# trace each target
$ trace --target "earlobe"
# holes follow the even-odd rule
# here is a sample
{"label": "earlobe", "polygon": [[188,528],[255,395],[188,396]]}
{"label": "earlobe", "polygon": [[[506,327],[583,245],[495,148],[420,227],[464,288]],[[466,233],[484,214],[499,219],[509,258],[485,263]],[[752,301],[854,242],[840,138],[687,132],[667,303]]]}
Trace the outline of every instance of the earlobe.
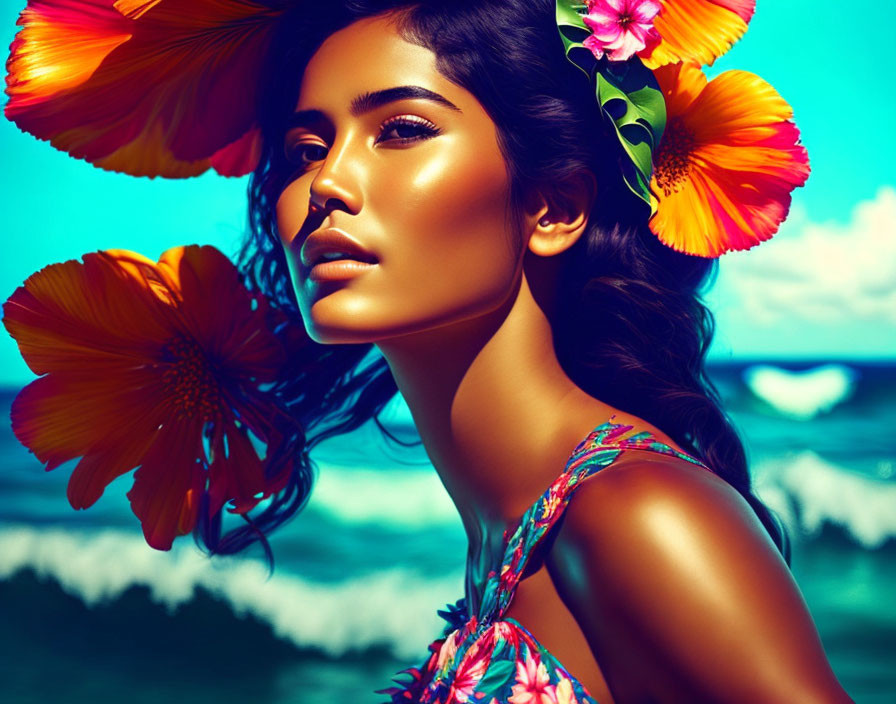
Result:
{"label": "earlobe", "polygon": [[586,230],[591,209],[596,197],[597,189],[596,179],[591,172],[579,172],[560,184],[552,187],[550,193],[538,193],[536,197],[539,204],[527,219],[528,233],[528,249],[538,256],[553,256],[569,249],[583,234]]}

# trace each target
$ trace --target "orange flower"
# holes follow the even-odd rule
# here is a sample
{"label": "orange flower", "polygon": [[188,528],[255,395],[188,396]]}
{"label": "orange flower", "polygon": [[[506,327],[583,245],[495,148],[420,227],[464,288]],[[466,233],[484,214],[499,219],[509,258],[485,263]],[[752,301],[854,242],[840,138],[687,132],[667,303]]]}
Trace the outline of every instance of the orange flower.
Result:
{"label": "orange flower", "polygon": [[766,81],[746,71],[726,71],[709,83],[699,67],[677,63],[655,71],[667,105],[667,126],[656,156],[651,186],[657,211],[650,222],[651,229],[663,242],[681,252],[714,258],[727,251],[747,249],[772,236],[789,211],[792,190],[804,184],[810,172],[807,151],[798,143],[800,132],[790,120],[793,110]]}
{"label": "orange flower", "polygon": [[646,66],[652,68],[672,63],[687,62],[703,65],[710,65],[730,48],[745,32],[755,10],[755,0],[658,0],[663,8],[654,20],[654,26],[662,38],[659,44],[653,45],[639,55]]}
{"label": "orange flower", "polygon": [[251,172],[260,155],[260,135],[256,126],[255,103],[262,62],[284,4],[247,0],[30,0],[18,20],[22,28],[12,44],[8,64],[6,116],[24,130],[60,149],[105,169],[141,176],[190,177],[212,168],[225,175],[237,176]]}
{"label": "orange flower", "polygon": [[148,543],[156,549],[169,550],[175,537],[192,531],[202,511],[205,518],[215,516],[227,501],[233,501],[232,513],[246,514],[264,497],[287,486],[291,466],[269,467],[256,455],[249,433],[267,445],[280,440],[276,402],[258,386],[275,380],[284,358],[282,347],[266,324],[274,314],[260,295],[251,295],[240,282],[237,269],[218,249],[194,246],[169,249],[157,263],[132,252],[116,250],[86,254],[82,260],[50,265],[28,278],[4,305],[4,325],[17,342],[28,367],[41,376],[23,389],[12,404],[12,428],[17,438],[50,470],[71,459],[81,457],[68,483],[68,498],[75,510],[92,506],[113,479],[139,466],[128,496]]}

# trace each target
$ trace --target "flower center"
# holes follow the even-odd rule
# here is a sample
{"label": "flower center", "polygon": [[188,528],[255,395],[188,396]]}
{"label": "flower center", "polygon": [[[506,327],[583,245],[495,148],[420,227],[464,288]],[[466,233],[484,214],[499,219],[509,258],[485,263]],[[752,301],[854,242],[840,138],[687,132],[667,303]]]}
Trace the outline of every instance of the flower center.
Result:
{"label": "flower center", "polygon": [[169,341],[165,348],[164,357],[170,366],[166,369],[162,376],[164,388],[175,407],[183,416],[198,417],[206,421],[214,419],[218,414],[221,404],[219,384],[212,367],[199,345],[194,341],[178,336]]}
{"label": "flower center", "polygon": [[633,21],[632,15],[626,14],[620,14],[617,20],[618,24],[625,30]]}
{"label": "flower center", "polygon": [[681,188],[689,173],[692,153],[695,145],[695,140],[688,130],[684,127],[680,119],[674,119],[669,124],[663,136],[655,161],[654,177],[666,197]]}

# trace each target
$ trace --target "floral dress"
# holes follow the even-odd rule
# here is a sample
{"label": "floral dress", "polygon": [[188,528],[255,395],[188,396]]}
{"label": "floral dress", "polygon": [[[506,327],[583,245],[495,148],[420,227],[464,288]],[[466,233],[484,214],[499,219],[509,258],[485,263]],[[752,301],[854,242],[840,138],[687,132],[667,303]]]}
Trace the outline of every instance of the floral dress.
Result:
{"label": "floral dress", "polygon": [[453,704],[457,703],[490,704],[597,704],[596,700],[524,626],[514,619],[504,617],[533,549],[560,519],[576,486],[587,477],[612,463],[625,450],[646,450],[682,458],[708,470],[701,462],[658,441],[647,431],[619,439],[633,427],[607,421],[596,428],[574,449],[563,472],[523,516],[513,534],[504,533],[505,548],[501,565],[489,572],[478,614],[469,616],[465,598],[437,613],[448,622],[441,637],[429,646],[429,655],[423,665],[402,671],[394,679],[396,686],[377,692],[391,696],[390,704]]}

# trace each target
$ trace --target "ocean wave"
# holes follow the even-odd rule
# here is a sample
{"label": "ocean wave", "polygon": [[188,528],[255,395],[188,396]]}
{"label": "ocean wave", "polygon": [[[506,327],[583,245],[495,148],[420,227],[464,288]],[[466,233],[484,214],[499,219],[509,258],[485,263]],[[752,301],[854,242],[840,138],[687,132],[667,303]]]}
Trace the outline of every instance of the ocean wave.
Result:
{"label": "ocean wave", "polygon": [[89,606],[116,600],[131,586],[146,586],[152,600],[174,613],[178,606],[191,600],[199,586],[227,603],[238,617],[249,614],[269,624],[275,634],[301,648],[314,648],[334,657],[375,647],[387,647],[396,657],[407,659],[425,655],[425,647],[439,632],[442,622],[435,612],[462,594],[463,575],[453,574],[431,578],[409,569],[390,569],[334,583],[312,581],[281,572],[268,579],[266,567],[259,560],[219,557],[210,560],[191,545],[175,545],[170,552],[154,551],[140,538],[112,530],[78,533],[24,526],[0,526],[0,579],[6,579],[20,570],[31,568],[38,576],[54,578],[68,594],[78,597]]}
{"label": "ocean wave", "polygon": [[754,365],[746,368],[743,372],[743,381],[755,395],[770,405],[783,415],[800,420],[808,420],[832,408],[850,398],[855,389],[857,373],[849,367],[839,364],[828,364],[801,371],[792,371],[769,365]]}
{"label": "ocean wave", "polygon": [[791,455],[765,460],[755,466],[756,491],[760,498],[782,518],[788,526],[810,537],[818,534],[825,523],[838,527],[867,549],[875,549],[896,536],[896,483],[863,475],[829,462],[810,450],[805,450]]}
{"label": "ocean wave", "polygon": [[342,522],[353,524],[373,523],[403,530],[411,528],[461,526],[458,512],[432,466],[421,469],[370,469],[339,466],[319,462],[320,471],[311,496],[309,508],[320,511]]}

